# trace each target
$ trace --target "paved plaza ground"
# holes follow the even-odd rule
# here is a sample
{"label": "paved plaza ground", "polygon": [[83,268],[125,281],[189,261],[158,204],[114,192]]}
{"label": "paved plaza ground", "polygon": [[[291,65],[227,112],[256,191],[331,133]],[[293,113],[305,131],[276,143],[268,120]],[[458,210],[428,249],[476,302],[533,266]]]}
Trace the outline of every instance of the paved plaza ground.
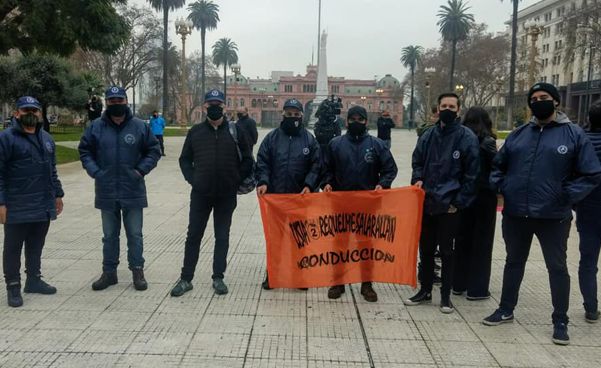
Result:
{"label": "paved plaza ground", "polygon": [[[24,294],[24,306],[18,309],[6,307],[4,288],[0,292],[0,367],[12,367],[353,367],[601,367],[601,324],[593,325],[585,323],[577,281],[578,235],[572,228],[568,259],[572,281],[570,315],[571,346],[563,347],[551,344],[551,307],[547,273],[539,246],[533,246],[513,324],[496,327],[484,327],[479,321],[495,309],[499,300],[505,251],[499,231],[496,236],[491,286],[492,300],[472,302],[453,296],[456,313],[445,315],[438,311],[439,294],[436,288],[433,305],[406,307],[400,301],[415,292],[410,287],[380,284],[374,286],[380,297],[377,303],[364,302],[356,284],[337,301],[327,300],[327,289],[263,291],[259,285],[264,277],[264,242],[258,204],[254,193],[240,197],[232,226],[229,262],[226,280],[231,292],[225,296],[214,296],[210,283],[213,240],[212,226],[207,227],[193,290],[179,299],[170,297],[169,290],[178,278],[182,261],[188,214],[189,187],[181,175],[177,161],[183,137],[166,138],[167,155],[147,178],[150,207],[146,210],[144,224],[147,291],[134,291],[127,266],[123,234],[119,284],[101,292],[92,292],[91,283],[101,272],[101,231],[99,211],[93,208],[93,182],[85,173],[78,162],[61,166],[59,172],[66,195],[64,214],[51,225],[43,258],[43,272],[46,280],[59,288],[58,294],[50,296]],[[400,170],[395,186],[407,185],[410,175],[410,156],[416,141],[415,132],[395,131],[393,135],[393,152]]]}

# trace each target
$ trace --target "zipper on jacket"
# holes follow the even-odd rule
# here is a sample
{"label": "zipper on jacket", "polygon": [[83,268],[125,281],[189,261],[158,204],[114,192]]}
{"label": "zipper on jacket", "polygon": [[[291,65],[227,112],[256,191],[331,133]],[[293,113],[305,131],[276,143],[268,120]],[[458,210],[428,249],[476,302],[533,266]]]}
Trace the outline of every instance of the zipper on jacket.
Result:
{"label": "zipper on jacket", "polygon": [[295,184],[291,177],[289,170],[290,164],[290,156],[292,140],[292,136],[289,136],[288,148],[286,164],[286,177],[289,182],[293,185]]}
{"label": "zipper on jacket", "polygon": [[539,133],[539,134],[535,148],[533,158],[528,172],[528,176],[526,192],[526,199],[527,213],[526,218],[528,218],[530,213],[530,209],[529,198],[530,196],[529,191],[532,173],[532,171],[538,150],[538,149],[543,131],[545,126],[541,126]]}

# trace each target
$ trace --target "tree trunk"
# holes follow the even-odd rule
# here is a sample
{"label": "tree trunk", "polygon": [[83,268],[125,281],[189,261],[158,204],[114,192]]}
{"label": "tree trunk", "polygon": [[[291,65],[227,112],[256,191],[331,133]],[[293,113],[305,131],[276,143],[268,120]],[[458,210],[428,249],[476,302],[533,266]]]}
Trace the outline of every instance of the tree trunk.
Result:
{"label": "tree trunk", "polygon": [[410,129],[413,125],[414,117],[414,85],[415,69],[415,65],[412,65],[411,70],[411,97],[410,102],[411,106],[410,111],[410,116],[409,127]]}
{"label": "tree trunk", "polygon": [[203,103],[204,101],[204,95],[206,92],[206,87],[205,82],[206,84],[205,57],[205,44],[206,30],[203,26],[203,28],[201,28],[201,98],[203,98]]}
{"label": "tree trunk", "polygon": [[227,63],[224,63],[224,89],[223,91],[225,99],[226,105],[227,107]]}
{"label": "tree trunk", "polygon": [[513,5],[512,26],[511,53],[510,67],[509,78],[509,86],[508,97],[506,101],[507,111],[508,128],[511,128],[513,125],[513,108],[515,93],[516,62],[517,60],[517,41],[518,23],[517,19],[518,11],[518,4],[519,0],[512,0]]}
{"label": "tree trunk", "polygon": [[451,62],[450,79],[449,92],[454,92],[455,88],[454,87],[454,77],[456,58],[456,52],[457,40],[453,40],[452,43],[452,58]]}
{"label": "tree trunk", "polygon": [[168,15],[169,9],[164,3],[163,14],[163,27],[164,25],[163,34],[163,83],[162,96],[163,100],[162,107],[163,112],[166,121],[168,124],[171,113],[169,109],[169,100],[168,77],[168,53],[169,49],[168,38]]}
{"label": "tree trunk", "polygon": [[50,123],[47,116],[48,110],[48,105],[46,104],[42,104],[42,112],[43,124],[43,128],[46,132],[50,132]]}

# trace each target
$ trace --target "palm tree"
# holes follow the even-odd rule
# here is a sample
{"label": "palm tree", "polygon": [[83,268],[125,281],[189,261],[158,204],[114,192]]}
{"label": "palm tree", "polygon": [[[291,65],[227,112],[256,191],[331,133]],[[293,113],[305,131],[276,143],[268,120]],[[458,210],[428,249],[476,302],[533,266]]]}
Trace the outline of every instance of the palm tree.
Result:
{"label": "palm tree", "polygon": [[410,116],[410,122],[413,122],[414,118],[414,84],[415,70],[417,66],[420,62],[424,51],[423,47],[414,45],[410,45],[402,49],[401,61],[404,66],[410,69],[411,73],[411,83]]}
{"label": "palm tree", "polygon": [[206,78],[205,63],[206,58],[205,47],[206,32],[216,29],[217,24],[220,20],[218,12],[219,12],[219,5],[216,4],[209,0],[198,0],[190,5],[189,5],[188,9],[190,12],[188,18],[193,24],[196,29],[200,30],[201,36],[201,90],[204,95]]}
{"label": "palm tree", "polygon": [[163,99],[163,105],[162,107],[163,113],[167,116],[169,110],[168,75],[169,64],[168,60],[169,40],[168,42],[169,21],[169,11],[178,9],[184,6],[186,0],[147,0],[154,9],[158,11],[163,11],[163,42],[162,46],[163,52],[163,85],[162,89]]}
{"label": "palm tree", "polygon": [[474,15],[466,12],[471,8],[461,0],[448,0],[448,5],[442,5],[437,15],[440,19],[437,23],[440,32],[444,40],[452,43],[452,54],[450,78],[450,91],[454,91],[454,76],[456,57],[456,50],[458,42],[466,39],[471,29],[474,25]]}
{"label": "palm tree", "polygon": [[516,63],[517,61],[517,51],[518,15],[518,5],[520,0],[511,0],[513,5],[512,20],[511,50],[509,85],[507,109],[507,116],[509,124],[513,124],[513,107],[515,92]]}
{"label": "palm tree", "polygon": [[216,67],[223,65],[224,71],[224,95],[226,95],[227,83],[227,67],[238,62],[238,56],[237,54],[238,48],[235,42],[228,38],[220,38],[213,46],[212,59]]}

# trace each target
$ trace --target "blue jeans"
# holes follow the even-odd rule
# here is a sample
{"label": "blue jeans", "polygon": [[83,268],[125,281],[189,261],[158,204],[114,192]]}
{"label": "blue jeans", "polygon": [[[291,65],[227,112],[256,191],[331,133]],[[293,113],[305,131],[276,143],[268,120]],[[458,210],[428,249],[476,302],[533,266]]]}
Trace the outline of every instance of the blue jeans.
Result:
{"label": "blue jeans", "polygon": [[103,233],[103,272],[115,272],[119,263],[120,246],[119,239],[121,228],[121,216],[123,216],[123,222],[125,229],[127,240],[129,269],[144,268],[142,227],[143,225],[143,208],[138,208],[134,209],[118,208],[114,210],[101,210]]}
{"label": "blue jeans", "polygon": [[594,312],[598,310],[597,289],[597,281],[598,263],[601,246],[601,221],[600,217],[601,209],[577,209],[577,227],[580,238],[579,248],[581,253],[578,272],[580,289],[584,300],[584,307],[587,312]]}

